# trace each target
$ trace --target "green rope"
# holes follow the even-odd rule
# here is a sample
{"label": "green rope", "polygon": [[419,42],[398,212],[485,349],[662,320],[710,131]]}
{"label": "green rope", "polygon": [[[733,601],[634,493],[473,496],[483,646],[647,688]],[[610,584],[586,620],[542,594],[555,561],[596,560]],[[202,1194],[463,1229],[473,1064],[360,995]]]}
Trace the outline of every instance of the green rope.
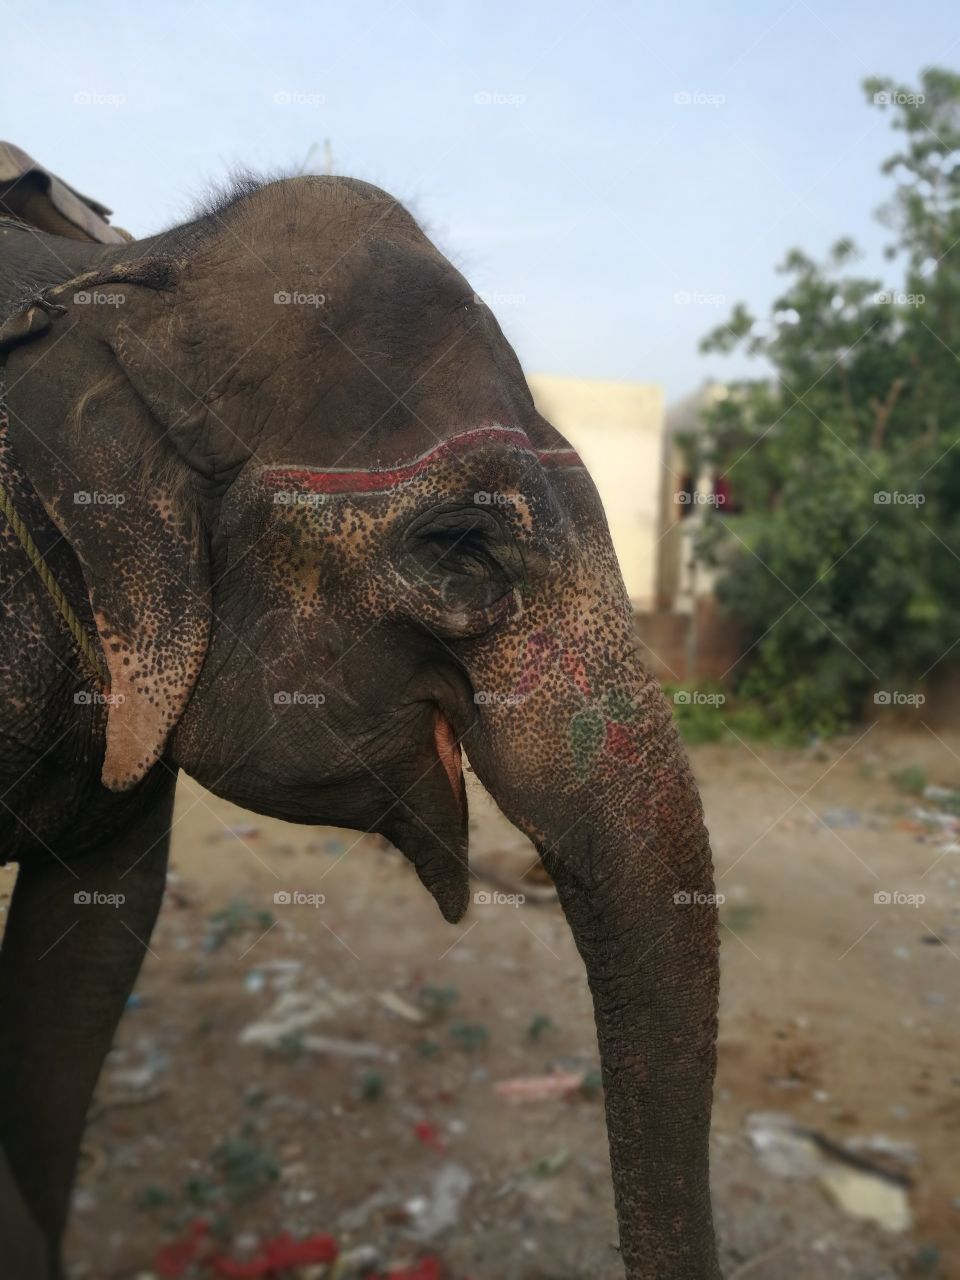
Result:
{"label": "green rope", "polygon": [[[0,507],[39,577],[64,621],[79,650],[105,687],[109,688],[110,680],[102,654],[93,643],[53,575],[34,539],[18,513],[8,493],[0,482]],[[3,402],[3,385],[0,381],[0,431],[7,425]]]}

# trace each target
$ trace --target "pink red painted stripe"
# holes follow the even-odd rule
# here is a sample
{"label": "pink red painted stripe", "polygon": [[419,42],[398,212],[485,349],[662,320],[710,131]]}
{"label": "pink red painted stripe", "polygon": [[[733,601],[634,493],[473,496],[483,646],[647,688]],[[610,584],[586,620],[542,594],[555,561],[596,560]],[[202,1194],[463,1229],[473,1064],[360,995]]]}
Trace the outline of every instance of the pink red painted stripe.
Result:
{"label": "pink red painted stripe", "polygon": [[440,442],[408,463],[384,469],[358,469],[336,468],[321,470],[292,466],[269,469],[263,472],[263,482],[269,486],[291,485],[308,492],[331,493],[379,492],[390,489],[410,480],[448,454],[459,458],[460,451],[491,442],[510,444],[547,467],[583,467],[583,463],[576,451],[570,447],[544,450],[536,449],[525,432],[518,428],[493,426],[474,429]]}

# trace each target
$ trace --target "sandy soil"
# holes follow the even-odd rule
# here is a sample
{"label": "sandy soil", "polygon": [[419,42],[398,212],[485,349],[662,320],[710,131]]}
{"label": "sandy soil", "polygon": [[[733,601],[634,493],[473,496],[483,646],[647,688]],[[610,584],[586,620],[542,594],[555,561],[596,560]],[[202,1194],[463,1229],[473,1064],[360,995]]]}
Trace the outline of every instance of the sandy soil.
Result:
{"label": "sandy soil", "polygon": [[[171,887],[149,955],[99,1088],[86,1141],[68,1246],[74,1280],[126,1280],[164,1275],[162,1248],[204,1218],[224,1255],[250,1256],[265,1237],[331,1233],[352,1260],[338,1274],[368,1276],[436,1256],[448,1280],[605,1280],[620,1273],[601,1106],[592,1085],[597,1056],[584,973],[555,903],[476,905],[461,926],[448,927],[402,857],[376,840],[345,832],[290,827],[243,813],[183,780],[178,799]],[[713,1177],[726,1277],[759,1280],[960,1276],[960,1020],[960,859],[941,830],[915,818],[917,803],[889,783],[890,771],[917,764],[940,786],[960,783],[960,737],[873,732],[803,752],[727,745],[692,750],[715,847],[723,909],[723,989]],[[910,1229],[896,1233],[856,1219],[836,1205],[810,1170],[779,1177],[760,1156],[744,1122],[759,1111],[783,1113],[842,1148],[877,1135],[914,1147],[917,1158],[895,1167],[909,1182]],[[476,888],[510,892],[533,861],[527,842],[475,791],[472,859],[485,876]],[[584,1074],[586,1085],[564,1100],[516,1103],[496,1094],[495,1082],[559,1071]],[[280,1001],[280,1012],[306,1021],[267,1044],[245,1043]],[[323,905],[274,902],[276,892],[324,894]],[[925,895],[921,905],[874,902],[876,892]],[[334,1274],[318,1265],[295,1273],[304,1277]]]}

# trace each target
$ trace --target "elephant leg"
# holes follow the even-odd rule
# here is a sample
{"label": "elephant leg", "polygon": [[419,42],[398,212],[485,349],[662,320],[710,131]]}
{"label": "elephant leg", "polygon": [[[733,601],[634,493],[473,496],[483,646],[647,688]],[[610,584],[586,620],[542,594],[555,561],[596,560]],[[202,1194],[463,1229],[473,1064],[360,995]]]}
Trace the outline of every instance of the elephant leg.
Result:
{"label": "elephant leg", "polygon": [[[60,1250],[86,1113],[103,1062],[145,954],[164,890],[174,786],[172,777],[153,792],[122,832],[68,866],[56,861],[20,867],[0,956],[0,1148],[0,1193],[6,1201],[0,1211],[0,1230],[19,1233],[15,1238],[0,1240],[0,1258],[23,1256],[22,1280],[54,1280],[61,1275]],[[38,1272],[35,1232],[25,1218],[24,1205],[45,1243],[46,1261]]]}

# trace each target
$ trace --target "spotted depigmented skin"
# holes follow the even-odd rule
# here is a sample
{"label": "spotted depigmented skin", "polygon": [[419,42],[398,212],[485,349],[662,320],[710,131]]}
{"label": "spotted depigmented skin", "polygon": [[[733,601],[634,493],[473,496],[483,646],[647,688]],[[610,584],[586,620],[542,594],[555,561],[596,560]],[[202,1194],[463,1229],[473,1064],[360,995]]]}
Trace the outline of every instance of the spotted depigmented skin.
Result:
{"label": "spotted depigmented skin", "polygon": [[[400,206],[375,188],[341,179],[297,179],[254,189],[200,224],[118,250],[90,249],[86,272],[47,291],[63,311],[43,334],[9,344],[11,427],[0,467],[23,478],[16,497],[52,548],[85,624],[97,630],[110,671],[110,700],[83,708],[59,757],[77,797],[42,828],[59,849],[80,805],[99,804],[98,821],[122,825],[163,770],[182,768],[216,793],[264,814],[381,832],[406,853],[447,919],[457,921],[468,907],[467,814],[458,742],[506,815],[533,839],[557,884],[594,997],[623,1260],[630,1280],[716,1280],[717,1269],[706,1171],[716,1028],[717,932],[708,840],[695,787],[661,690],[644,669],[598,494],[574,451],[537,412],[515,357],[489,311]],[[45,645],[84,688],[94,689],[34,584],[15,596],[29,617],[3,620],[4,636],[38,637],[31,656],[43,673],[9,718],[39,728],[37,750],[73,712]],[[129,300],[114,315],[72,302],[78,286],[121,281]],[[130,495],[121,503],[77,504],[69,499],[76,485]],[[7,535],[0,547],[12,574],[23,570],[23,556]],[[26,784],[16,802],[36,817],[43,805]],[[21,838],[17,856],[40,856]]]}

